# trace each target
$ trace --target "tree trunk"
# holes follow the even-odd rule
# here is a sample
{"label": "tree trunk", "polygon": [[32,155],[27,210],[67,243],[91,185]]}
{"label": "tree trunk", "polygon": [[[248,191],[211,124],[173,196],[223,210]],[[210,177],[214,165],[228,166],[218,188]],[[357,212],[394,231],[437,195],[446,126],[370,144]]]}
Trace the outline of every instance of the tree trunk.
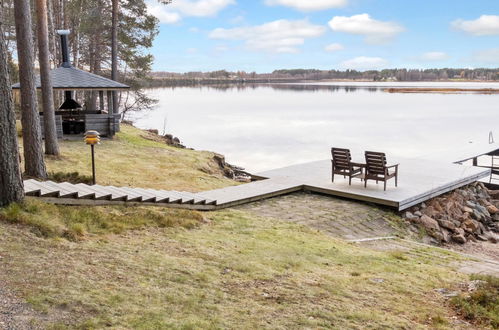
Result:
{"label": "tree trunk", "polygon": [[14,0],[14,10],[16,30],[16,37],[19,68],[21,103],[21,119],[23,135],[23,146],[25,165],[25,174],[31,177],[42,178],[47,178],[46,168],[44,161],[40,122],[37,106],[37,100],[34,71],[33,40],[31,18],[31,13],[29,0]]}
{"label": "tree trunk", "polygon": [[36,0],[37,30],[38,40],[39,60],[42,95],[44,127],[45,149],[45,154],[58,156],[60,152],[58,144],[53,95],[52,80],[50,72],[49,45],[48,31],[47,8],[46,0]]}
{"label": "tree trunk", "polygon": [[20,172],[16,125],[15,116],[12,104],[11,84],[9,79],[8,64],[7,60],[8,56],[1,21],[0,22],[0,124],[0,185],[0,206],[8,205],[13,202],[21,201],[24,197],[24,190]]}
{"label": "tree trunk", "polygon": [[[112,34],[111,57],[112,66],[111,77],[112,80],[117,81],[118,79],[118,32],[119,0],[112,0]],[[119,106],[118,93],[115,91],[113,91],[113,113],[119,113]]]}

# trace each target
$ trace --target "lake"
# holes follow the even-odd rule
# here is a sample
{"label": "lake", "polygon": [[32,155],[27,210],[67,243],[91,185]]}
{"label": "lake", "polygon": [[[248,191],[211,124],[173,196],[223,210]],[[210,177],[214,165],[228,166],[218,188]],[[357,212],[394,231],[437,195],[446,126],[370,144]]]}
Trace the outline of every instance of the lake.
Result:
{"label": "lake", "polygon": [[329,158],[331,146],[349,148],[360,157],[364,150],[383,151],[393,157],[418,157],[440,159],[451,150],[455,150],[470,143],[487,143],[490,130],[498,135],[497,127],[499,120],[499,94],[471,94],[387,93],[382,89],[390,87],[499,88],[499,84],[491,83],[316,83],[302,84],[208,87],[185,87],[150,89],[147,94],[159,100],[158,107],[147,113],[135,113],[131,118],[139,128],[157,129],[179,137],[186,146],[197,149],[215,151],[225,155],[227,162],[247,168],[251,173],[303,162]]}

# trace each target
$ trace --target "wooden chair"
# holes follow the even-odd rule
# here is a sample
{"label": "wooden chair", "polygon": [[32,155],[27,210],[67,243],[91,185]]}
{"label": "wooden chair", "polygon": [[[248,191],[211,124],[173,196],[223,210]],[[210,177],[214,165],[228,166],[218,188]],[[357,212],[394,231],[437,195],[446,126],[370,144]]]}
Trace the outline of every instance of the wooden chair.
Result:
{"label": "wooden chair", "polygon": [[365,151],[366,169],[364,177],[364,184],[367,188],[367,179],[376,180],[377,184],[379,180],[384,182],[384,189],[386,192],[386,183],[390,178],[395,178],[395,185],[397,188],[398,178],[398,168],[399,164],[387,166],[386,158],[385,153],[377,152]]}
{"label": "wooden chair", "polygon": [[331,148],[332,160],[332,182],[334,182],[334,178],[335,174],[343,175],[343,177],[349,177],[349,185],[351,185],[351,181],[353,177],[362,177],[362,164],[358,164],[351,161],[351,155],[349,149],[337,148]]}

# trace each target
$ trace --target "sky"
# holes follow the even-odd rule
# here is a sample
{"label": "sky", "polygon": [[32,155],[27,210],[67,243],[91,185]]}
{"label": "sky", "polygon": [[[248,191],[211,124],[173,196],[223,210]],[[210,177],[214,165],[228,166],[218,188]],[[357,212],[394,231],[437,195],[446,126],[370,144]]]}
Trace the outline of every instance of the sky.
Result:
{"label": "sky", "polygon": [[155,58],[153,70],[175,72],[226,70],[264,73],[279,69],[310,68],[329,70],[334,69],[342,70],[349,69],[363,70],[389,68],[433,68],[456,67],[462,68],[499,67],[499,0],[174,0],[170,5],[164,5],[155,0],[147,0],[149,12],[160,20],[159,33],[151,50]]}

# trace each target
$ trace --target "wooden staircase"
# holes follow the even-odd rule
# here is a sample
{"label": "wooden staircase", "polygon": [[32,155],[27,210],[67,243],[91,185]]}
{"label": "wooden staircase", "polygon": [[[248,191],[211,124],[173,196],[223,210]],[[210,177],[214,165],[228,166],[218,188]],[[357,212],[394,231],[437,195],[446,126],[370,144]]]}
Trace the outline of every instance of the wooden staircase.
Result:
{"label": "wooden staircase", "polygon": [[59,204],[82,205],[129,204],[138,203],[146,205],[153,205],[204,210],[214,209],[217,204],[216,200],[203,197],[195,193],[175,191],[160,190],[109,186],[78,184],[73,184],[65,182],[59,183],[48,181],[38,181],[32,179],[24,181],[24,187],[26,196],[42,198],[47,201]]}

